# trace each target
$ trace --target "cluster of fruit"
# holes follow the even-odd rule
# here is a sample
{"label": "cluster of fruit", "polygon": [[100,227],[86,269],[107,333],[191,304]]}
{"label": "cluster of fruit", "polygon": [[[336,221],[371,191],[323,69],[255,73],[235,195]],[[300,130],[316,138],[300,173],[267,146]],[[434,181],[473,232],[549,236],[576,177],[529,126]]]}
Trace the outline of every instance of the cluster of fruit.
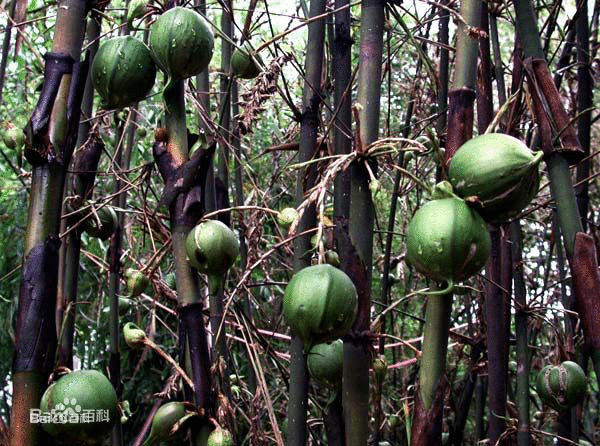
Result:
{"label": "cluster of fruit", "polygon": [[501,224],[517,216],[536,195],[539,187],[538,165],[542,157],[542,152],[533,152],[520,140],[505,134],[489,133],[473,138],[462,145],[453,156],[448,169],[448,183],[442,183],[436,186],[431,200],[419,209],[410,221],[407,231],[407,262],[430,279],[449,283],[449,289],[457,281],[465,280],[479,271],[485,264],[490,254],[491,244],[487,223]]}
{"label": "cluster of fruit", "polygon": [[[92,82],[102,101],[101,106],[106,109],[116,109],[129,106],[144,99],[150,92],[155,82],[157,67],[163,71],[166,77],[166,84],[179,80],[186,79],[198,74],[207,68],[214,52],[214,36],[209,24],[203,16],[192,9],[183,7],[174,7],[161,14],[151,26],[148,46],[133,36],[120,36],[109,39],[102,44],[94,58],[91,69]],[[260,59],[246,44],[232,53],[231,66],[232,74],[238,77],[247,79],[255,77],[260,73]]]}
{"label": "cluster of fruit", "polygon": [[[490,133],[473,138],[460,147],[451,160],[448,171],[449,182],[437,186],[432,199],[416,212],[408,226],[406,260],[429,279],[446,282],[450,285],[441,292],[449,291],[455,282],[467,279],[479,271],[485,264],[490,254],[491,243],[487,223],[501,224],[518,216],[537,194],[539,186],[538,166],[543,156],[542,152],[533,152],[521,141],[508,135]],[[579,403],[586,393],[587,379],[581,367],[576,362],[566,361],[558,365],[548,365],[539,372],[536,383],[537,394],[546,404],[559,411],[563,411]]]}

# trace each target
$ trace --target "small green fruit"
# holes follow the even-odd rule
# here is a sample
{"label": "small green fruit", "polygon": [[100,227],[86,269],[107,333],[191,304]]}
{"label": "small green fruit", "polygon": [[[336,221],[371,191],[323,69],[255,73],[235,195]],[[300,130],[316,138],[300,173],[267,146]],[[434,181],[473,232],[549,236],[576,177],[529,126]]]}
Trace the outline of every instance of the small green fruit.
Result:
{"label": "small green fruit", "polygon": [[341,260],[338,253],[336,251],[332,250],[327,250],[325,253],[325,262],[329,264],[336,267],[339,267],[341,263]]}
{"label": "small green fruit", "polygon": [[587,390],[587,379],[583,370],[577,363],[570,361],[566,361],[558,365],[549,365],[545,367],[539,372],[536,382],[536,389],[541,399],[551,407],[558,411],[564,411],[576,405],[582,401]]}
{"label": "small green fruit", "polygon": [[153,440],[153,442],[164,442],[176,439],[177,437],[177,432],[173,429],[187,416],[186,405],[182,402],[167,402],[160,407],[154,415],[149,436],[145,444],[154,444],[148,440]]}
{"label": "small green fruit", "polygon": [[7,148],[20,150],[24,144],[25,140],[23,131],[12,123],[7,121],[6,127],[2,132],[2,139]]}
{"label": "small green fruit", "polygon": [[211,433],[208,438],[207,442],[207,446],[233,446],[233,437],[231,433],[227,430],[220,427],[216,427]]}
{"label": "small green fruit", "polygon": [[126,297],[120,296],[119,295],[118,302],[119,316],[124,316],[129,310],[132,307],[133,303],[132,299]]}
{"label": "small green fruit", "polygon": [[106,240],[112,236],[118,227],[118,218],[115,209],[109,205],[105,205],[97,210],[95,214],[89,215],[83,223],[82,226],[85,232],[89,234],[91,237],[98,238],[102,240]]}
{"label": "small green fruit", "polygon": [[295,208],[287,207],[280,211],[277,215],[277,220],[280,225],[286,227],[290,226],[299,218],[299,214]]}
{"label": "small green fruit", "polygon": [[127,12],[127,24],[130,29],[134,20],[142,17],[149,11],[148,4],[147,0],[131,0],[128,5]]}
{"label": "small green fruit", "polygon": [[312,378],[319,382],[331,387],[336,387],[340,385],[342,381],[343,367],[343,342],[340,338],[329,343],[322,343],[314,345],[309,351],[307,357],[307,368]]}
{"label": "small green fruit", "polygon": [[169,80],[186,79],[198,74],[207,68],[212,57],[214,48],[214,40],[213,33],[206,19],[196,11],[185,7],[177,6],[161,14],[151,27],[149,45],[157,65],[167,74]]}
{"label": "small green fruit", "polygon": [[128,346],[135,348],[140,348],[146,346],[146,336],[145,332],[133,323],[129,322],[124,325],[123,330],[123,335],[124,339]]}
{"label": "small green fruit", "polygon": [[283,316],[293,331],[301,338],[307,350],[315,344],[330,341],[344,336],[351,327],[356,317],[358,301],[356,289],[351,279],[342,271],[328,264],[321,264],[307,267],[297,272],[292,278],[285,289],[283,305]]}
{"label": "small green fruit", "polygon": [[48,423],[43,423],[41,427],[54,437],[59,438],[69,444],[85,444],[90,441],[101,439],[109,434],[114,424],[119,418],[116,392],[108,379],[100,372],[93,370],[79,370],[64,375],[47,388],[41,399],[40,408],[42,414],[51,413],[55,414],[57,418]]}
{"label": "small green fruit", "polygon": [[216,220],[207,220],[197,225],[191,230],[186,239],[186,251],[190,264],[199,271],[214,276],[223,276],[233,264],[239,254],[239,242],[234,232],[226,225],[220,221]]}
{"label": "small green fruit", "polygon": [[143,271],[135,270],[129,267],[125,272],[128,296],[131,297],[136,297],[142,294],[147,288],[150,284],[150,281]]}
{"label": "small green fruit", "polygon": [[388,364],[385,355],[380,355],[373,359],[372,367],[375,377],[378,383],[383,383],[388,371]]}
{"label": "small green fruit", "polygon": [[109,39],[100,46],[93,60],[91,68],[91,76],[94,87],[102,99],[102,107],[106,109],[116,109],[129,106],[143,99],[148,95],[154,84],[156,73],[156,67],[148,47],[141,41],[131,36],[120,36]]}
{"label": "small green fruit", "polygon": [[261,71],[260,66],[262,62],[260,58],[251,48],[246,42],[241,48],[236,48],[233,52],[231,58],[231,67],[233,75],[243,79],[252,79],[258,76]]}
{"label": "small green fruit", "polygon": [[173,272],[169,272],[171,273],[166,274],[164,278],[164,280],[167,285],[170,289],[175,290],[176,288],[176,274]]}

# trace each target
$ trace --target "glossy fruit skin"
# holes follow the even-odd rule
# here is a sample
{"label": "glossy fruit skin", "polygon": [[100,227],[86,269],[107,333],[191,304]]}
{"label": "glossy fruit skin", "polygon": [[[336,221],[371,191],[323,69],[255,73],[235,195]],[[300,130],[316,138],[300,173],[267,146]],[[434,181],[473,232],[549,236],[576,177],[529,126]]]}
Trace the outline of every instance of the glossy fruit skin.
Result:
{"label": "glossy fruit skin", "polygon": [[351,327],[357,315],[358,299],[356,289],[352,281],[343,271],[329,264],[320,264],[307,267],[299,271],[292,277],[285,290],[283,304],[283,315],[293,332],[301,338],[307,350],[315,344],[332,341],[345,335]]}
{"label": "glossy fruit skin", "polygon": [[207,446],[233,446],[233,437],[231,433],[227,430],[220,427],[216,427],[211,433],[208,438],[207,442]]}
{"label": "glossy fruit skin", "polygon": [[538,192],[539,186],[538,164],[543,156],[542,152],[533,152],[521,141],[509,135],[496,133],[481,135],[471,139],[463,144],[454,155],[449,165],[448,176],[456,194],[463,198],[475,197],[479,206],[478,210],[487,222],[500,223],[515,217],[528,205]]}
{"label": "glossy fruit skin", "polygon": [[156,75],[156,66],[149,49],[143,42],[131,36],[120,36],[109,39],[100,46],[91,66],[91,76],[94,87],[102,99],[101,106],[106,109],[116,109],[126,107],[144,99],[150,92],[154,84]]}
{"label": "glossy fruit skin", "polygon": [[558,365],[550,365],[546,366],[539,372],[536,382],[536,389],[541,399],[551,407],[558,411],[564,411],[576,405],[582,401],[587,390],[587,379],[583,370],[577,363],[570,361],[566,361]]}
{"label": "glossy fruit skin", "polygon": [[322,343],[314,345],[309,351],[307,357],[307,368],[312,378],[319,382],[331,387],[336,387],[340,385],[342,381],[343,363],[343,342],[340,338],[329,343]]}
{"label": "glossy fruit skin", "polygon": [[[72,444],[82,444],[90,440],[103,438],[110,433],[114,424],[118,419],[118,404],[116,392],[108,379],[101,372],[93,370],[80,370],[71,372],[61,377],[57,381],[47,388],[41,400],[40,407],[42,413],[54,411],[61,413],[73,413],[77,414],[94,413],[94,418],[89,422],[43,423],[41,427],[51,435],[66,440]],[[104,415],[103,420],[98,416],[99,412]]]}
{"label": "glossy fruit skin", "polygon": [[184,403],[175,401],[171,402],[168,402],[159,407],[154,416],[151,427],[151,431],[149,435],[155,442],[172,440],[173,438],[171,431],[177,422],[178,422],[186,415],[186,411]]}
{"label": "glossy fruit skin", "polygon": [[429,278],[440,281],[456,282],[466,279],[479,271],[485,264],[490,254],[491,242],[488,230],[485,222],[477,212],[467,205],[465,201],[455,197],[432,200],[428,202],[417,211],[408,225],[406,242],[407,246],[406,261]]}
{"label": "glossy fruit skin", "polygon": [[215,276],[223,276],[233,264],[239,254],[239,242],[234,232],[226,225],[220,221],[216,220],[207,220],[197,225],[191,230],[186,239],[186,250],[189,262],[195,268],[202,273]]}
{"label": "glossy fruit skin", "polygon": [[231,69],[234,76],[244,79],[252,79],[258,76],[261,71],[259,64],[261,60],[259,56],[253,52],[251,48],[245,44],[240,48],[236,48],[233,52],[231,58]]}
{"label": "glossy fruit skin", "polygon": [[178,6],[170,9],[160,15],[151,27],[149,45],[157,65],[166,73],[169,80],[186,79],[199,73],[208,67],[214,51],[214,36],[209,24],[203,16],[191,9]]}

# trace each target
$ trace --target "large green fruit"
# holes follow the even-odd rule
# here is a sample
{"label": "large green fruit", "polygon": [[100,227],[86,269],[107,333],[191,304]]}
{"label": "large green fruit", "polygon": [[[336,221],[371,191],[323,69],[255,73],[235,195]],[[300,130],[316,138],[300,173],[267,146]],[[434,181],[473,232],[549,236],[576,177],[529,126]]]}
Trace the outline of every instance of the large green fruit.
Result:
{"label": "large green fruit", "polygon": [[149,45],[157,64],[167,75],[170,80],[186,79],[199,73],[206,69],[213,55],[214,43],[213,33],[206,19],[194,10],[182,7],[175,7],[160,15],[151,28]]}
{"label": "large green fruit", "polygon": [[93,370],[81,370],[69,373],[61,377],[47,389],[41,399],[40,408],[42,414],[49,413],[54,413],[58,417],[52,422],[42,424],[43,429],[53,436],[61,439],[71,444],[83,444],[100,439],[109,434],[114,424],[118,419],[118,403],[116,393],[109,380],[100,372]]}
{"label": "large green fruit", "polygon": [[283,314],[292,331],[302,339],[307,350],[315,344],[334,340],[345,335],[351,327],[356,317],[358,300],[356,290],[352,281],[344,272],[329,264],[320,264],[307,267],[297,272],[292,278],[285,289],[283,305]]}
{"label": "large green fruit", "polygon": [[340,338],[329,343],[322,343],[314,345],[309,351],[307,357],[307,367],[311,377],[317,381],[332,387],[336,387],[340,385],[342,381],[343,367],[343,342]]}
{"label": "large green fruit", "polygon": [[261,71],[260,64],[262,62],[259,56],[253,51],[249,45],[245,44],[240,48],[236,48],[233,52],[231,58],[231,64],[232,74],[243,79],[252,79],[258,76]]}
{"label": "large green fruit", "polygon": [[532,152],[522,141],[505,134],[492,133],[481,135],[471,139],[463,144],[454,155],[451,160],[448,173],[449,179],[457,195],[463,198],[473,197],[480,207],[479,211],[486,221],[498,223],[514,218],[530,203],[537,193],[539,186],[538,164],[543,156],[542,152]]}
{"label": "large green fruit", "polygon": [[191,265],[199,271],[214,276],[223,276],[233,264],[239,254],[239,242],[234,232],[226,225],[220,221],[216,220],[207,220],[197,225],[191,230],[186,239],[186,249],[188,258]]}
{"label": "large green fruit", "polygon": [[571,361],[566,361],[558,365],[549,365],[545,367],[539,372],[536,382],[536,389],[541,399],[551,407],[558,411],[563,411],[581,402],[585,395],[587,388],[587,380],[584,372],[580,366],[576,363]]}
{"label": "large green fruit", "polygon": [[486,224],[479,214],[469,206],[464,200],[454,197],[431,200],[418,210],[410,221],[407,231],[407,245],[406,260],[420,272],[432,279],[452,283],[466,279],[480,270],[486,262],[490,254],[491,242]]}
{"label": "large green fruit", "polygon": [[130,36],[120,36],[109,39],[101,45],[93,60],[91,68],[91,76],[94,87],[102,99],[101,106],[106,109],[114,109],[126,107],[145,98],[154,85],[156,73],[156,67],[149,49],[142,41]]}

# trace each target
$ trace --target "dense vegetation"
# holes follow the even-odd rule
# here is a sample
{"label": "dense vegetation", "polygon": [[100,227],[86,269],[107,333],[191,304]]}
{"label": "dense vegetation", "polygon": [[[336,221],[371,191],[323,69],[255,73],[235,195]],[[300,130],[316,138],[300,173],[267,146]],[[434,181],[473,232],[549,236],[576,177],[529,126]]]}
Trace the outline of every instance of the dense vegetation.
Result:
{"label": "dense vegetation", "polygon": [[[214,418],[233,432],[238,445],[276,445],[280,430],[286,438],[290,384],[290,330],[282,315],[283,293],[298,264],[293,252],[297,229],[277,217],[287,207],[303,210],[311,207],[297,199],[296,182],[311,184],[298,155],[306,92],[307,24],[309,1],[208,1],[206,17],[215,31],[215,52],[208,69],[208,91],[202,91],[202,77],[191,77],[184,82],[190,149],[215,147],[212,200],[207,192],[204,218],[223,219],[240,239],[241,254],[223,284],[223,316],[217,314],[211,297],[220,292],[203,274],[200,278],[213,361],[211,371],[212,385],[218,396]],[[421,354],[427,292],[439,286],[406,263],[406,229],[411,218],[431,197],[431,189],[445,175],[446,107],[440,107],[444,62],[441,23],[450,13],[449,67],[461,66],[455,58],[457,3],[391,2],[386,3],[378,141],[365,148],[359,139],[361,104],[357,104],[358,79],[354,71],[349,95],[353,101],[352,154],[335,156],[334,51],[333,13],[326,15],[324,68],[319,87],[318,141],[312,202],[316,204],[319,240],[311,231],[311,263],[337,262],[332,251],[341,249],[334,227],[334,178],[348,170],[361,151],[369,150],[369,188],[374,204],[373,251],[369,337],[378,366],[370,372],[369,429],[373,443],[409,444]],[[577,444],[597,444],[600,440],[600,389],[573,300],[572,282],[546,166],[540,163],[540,191],[519,215],[523,259],[510,267],[523,276],[527,302],[510,295],[510,336],[508,340],[503,444],[516,444],[521,396],[517,391],[517,376],[522,364],[514,346],[524,338],[529,349],[529,433],[532,444],[553,444],[564,435]],[[92,191],[83,204],[94,211],[110,203],[122,220],[122,242],[118,255],[121,304],[118,325],[134,321],[154,344],[177,360],[179,353],[179,312],[181,305],[171,279],[176,269],[172,247],[172,216],[163,200],[163,174],[153,156],[153,146],[161,142],[161,131],[168,126],[163,98],[166,79],[160,71],[150,95],[134,106],[112,111],[103,110],[96,94],[92,116],[80,116],[104,145]],[[23,130],[35,107],[44,76],[44,56],[51,48],[57,9],[55,2],[13,2],[15,24],[2,54],[6,64],[0,107],[0,248],[0,446],[4,442],[13,400],[11,370],[32,176],[23,141],[14,142],[13,129]],[[589,115],[589,127],[577,130],[590,155],[571,169],[584,226],[600,250],[600,197],[596,143],[600,137],[592,89],[590,110],[581,108],[582,67],[596,80],[599,3],[592,10],[558,0],[552,3],[534,2],[546,56],[567,113],[575,121]],[[455,286],[451,312],[442,421],[444,444],[477,444],[488,437],[488,339],[497,335],[490,331],[484,306],[489,296],[489,268]],[[484,49],[495,36],[500,44],[493,52],[494,64],[483,50],[477,100],[486,101],[481,84],[493,78],[494,131],[510,132],[535,149],[538,143],[534,109],[515,48],[515,14],[511,3],[489,3],[490,28],[470,30]],[[74,331],[73,367],[108,372],[111,341],[112,243],[82,231]],[[120,399],[129,405],[122,428],[123,445],[133,443],[156,400],[184,400],[171,368],[154,348],[133,349],[120,339]],[[587,392],[574,410],[558,412],[540,399],[535,384],[538,371],[568,359],[579,362],[587,373]],[[139,2],[118,0],[102,6],[100,42],[126,32],[141,40],[164,5],[150,1],[146,16],[128,20],[128,12]],[[337,444],[328,439],[327,419],[339,388],[310,380],[306,444]],[[230,40],[239,45],[241,35],[260,51],[262,71],[254,80],[229,77]],[[62,244],[81,219],[64,217],[73,209],[75,168],[72,163],[65,193],[61,233]],[[351,4],[352,68],[362,61],[358,46],[361,5]],[[141,270],[150,281],[140,296],[127,296],[126,269]],[[584,14],[591,31],[588,48],[578,48],[574,30],[578,14]],[[222,15],[234,20],[231,38],[223,28]],[[495,229],[496,236],[510,241],[508,224]],[[515,313],[526,316],[526,332],[516,328]],[[8,37],[8,1],[0,20]],[[80,148],[92,143],[87,137],[79,139]],[[478,104],[475,121],[486,113]],[[216,341],[225,332],[224,347]]]}

